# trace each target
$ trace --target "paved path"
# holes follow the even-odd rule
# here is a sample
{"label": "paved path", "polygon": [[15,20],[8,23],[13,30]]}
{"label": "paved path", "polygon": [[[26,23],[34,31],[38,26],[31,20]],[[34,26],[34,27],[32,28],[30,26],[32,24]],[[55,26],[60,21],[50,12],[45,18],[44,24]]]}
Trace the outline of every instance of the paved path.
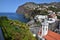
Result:
{"label": "paved path", "polygon": [[0,26],[0,40],[4,40],[3,34]]}
{"label": "paved path", "polygon": [[31,27],[29,28],[30,30],[33,34],[37,34],[40,28],[41,27]]}

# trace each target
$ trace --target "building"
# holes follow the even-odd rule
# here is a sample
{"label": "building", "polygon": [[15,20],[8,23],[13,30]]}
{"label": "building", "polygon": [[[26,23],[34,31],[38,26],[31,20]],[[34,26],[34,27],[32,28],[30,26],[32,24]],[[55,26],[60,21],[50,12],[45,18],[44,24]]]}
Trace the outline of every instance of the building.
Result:
{"label": "building", "polygon": [[56,12],[58,13],[56,14],[60,16],[60,12]]}
{"label": "building", "polygon": [[51,12],[48,16],[48,18],[52,18],[56,20],[57,20],[57,17],[54,11],[52,14]]}
{"label": "building", "polygon": [[35,16],[34,20],[35,18],[37,22],[38,21],[42,22],[42,19],[47,19],[49,17],[46,15],[38,15],[36,16]]}
{"label": "building", "polygon": [[44,5],[45,8],[48,8],[50,6]]}
{"label": "building", "polygon": [[[30,27],[31,32],[32,32],[34,37],[36,37],[37,35],[38,40],[56,40],[54,39],[59,40],[60,38],[60,36],[57,35],[60,35],[60,34],[58,34],[52,31],[53,30],[57,27],[54,26],[58,25],[54,22],[57,21],[53,18],[55,17],[52,17],[52,14],[50,15],[51,17],[49,17],[46,15],[39,15],[35,16],[34,20],[35,18],[37,22],[38,21],[41,22],[41,26],[40,26],[36,28],[34,24],[34,21],[32,21],[28,24],[32,24],[32,22],[34,26],[30,25],[33,27]],[[56,35],[57,37],[58,38],[55,37]],[[56,16],[54,13],[53,14]],[[52,34],[53,34],[53,35],[52,36]],[[55,36],[54,37],[54,35],[55,35]]]}
{"label": "building", "polygon": [[49,23],[53,23],[54,22],[48,22],[47,20],[44,20],[43,24],[42,22],[42,28],[41,29],[38,33],[38,40],[60,40],[60,34],[54,32],[48,29],[48,27]]}
{"label": "building", "polygon": [[44,35],[45,37],[48,33],[48,28],[49,30],[48,26],[49,28],[49,23],[54,23],[55,21],[53,18],[51,21],[46,19],[45,18],[43,22],[41,22],[42,26],[41,30],[39,31],[40,33],[38,35],[38,40],[43,39],[41,40],[45,40]]}
{"label": "building", "polygon": [[48,30],[48,34],[45,36],[43,37],[47,40],[60,40],[60,34],[54,32],[50,30]]}
{"label": "building", "polygon": [[45,21],[43,22],[42,23],[42,27],[39,32],[40,32],[38,35],[38,40],[43,39],[41,40],[45,40],[45,38],[42,38],[48,34],[48,23],[49,22]]}
{"label": "building", "polygon": [[49,15],[50,14],[54,12],[52,10],[48,10]]}

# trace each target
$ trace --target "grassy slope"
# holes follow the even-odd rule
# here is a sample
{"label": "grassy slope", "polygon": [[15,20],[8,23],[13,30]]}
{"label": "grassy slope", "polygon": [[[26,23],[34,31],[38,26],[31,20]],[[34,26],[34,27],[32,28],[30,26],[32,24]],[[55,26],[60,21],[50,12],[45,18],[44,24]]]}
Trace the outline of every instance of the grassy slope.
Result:
{"label": "grassy slope", "polygon": [[4,35],[6,40],[36,40],[32,35],[32,33],[30,31],[28,26],[24,23],[18,21],[10,20],[4,20],[2,23],[2,25],[0,24],[2,27]]}

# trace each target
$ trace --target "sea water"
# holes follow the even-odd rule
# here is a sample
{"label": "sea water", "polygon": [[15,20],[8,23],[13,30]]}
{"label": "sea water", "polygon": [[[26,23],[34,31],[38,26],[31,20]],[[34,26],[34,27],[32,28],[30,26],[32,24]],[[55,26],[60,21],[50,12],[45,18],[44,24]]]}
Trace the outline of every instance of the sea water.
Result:
{"label": "sea water", "polygon": [[28,22],[28,19],[24,18],[24,15],[23,14],[13,13],[0,13],[0,16],[6,16],[10,19],[14,20],[18,20],[24,22]]}

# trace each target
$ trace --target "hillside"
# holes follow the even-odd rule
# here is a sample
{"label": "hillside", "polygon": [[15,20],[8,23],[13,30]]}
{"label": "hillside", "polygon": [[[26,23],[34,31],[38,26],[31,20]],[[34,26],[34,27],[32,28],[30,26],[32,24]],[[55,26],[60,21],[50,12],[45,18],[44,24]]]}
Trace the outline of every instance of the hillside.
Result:
{"label": "hillside", "polygon": [[[33,36],[29,29],[29,28],[25,23],[15,20],[10,20],[6,18],[8,17],[2,16],[4,17],[0,17],[0,26],[2,29],[4,36],[5,40],[36,40]],[[7,26],[7,24],[8,24],[8,25]]]}
{"label": "hillside", "polygon": [[28,2],[18,7],[16,11],[18,13],[30,13],[30,10],[37,7],[37,4],[36,4],[32,2]]}
{"label": "hillside", "polygon": [[28,14],[28,10],[35,8],[39,5],[53,5],[57,7],[58,8],[60,8],[60,2],[54,2],[47,4],[49,3],[37,4],[33,2],[28,2],[18,7],[16,11],[18,13],[23,13],[27,12]]}
{"label": "hillside", "polygon": [[[40,14],[47,15],[48,14],[48,10],[50,10],[54,12],[56,12],[60,11],[59,7],[60,9],[60,2],[55,2],[49,3],[37,4],[33,2],[28,2],[22,5],[17,8],[16,13],[20,14],[24,14],[26,18],[31,18],[31,19],[36,15]],[[48,8],[47,9],[47,7],[48,7]]]}

